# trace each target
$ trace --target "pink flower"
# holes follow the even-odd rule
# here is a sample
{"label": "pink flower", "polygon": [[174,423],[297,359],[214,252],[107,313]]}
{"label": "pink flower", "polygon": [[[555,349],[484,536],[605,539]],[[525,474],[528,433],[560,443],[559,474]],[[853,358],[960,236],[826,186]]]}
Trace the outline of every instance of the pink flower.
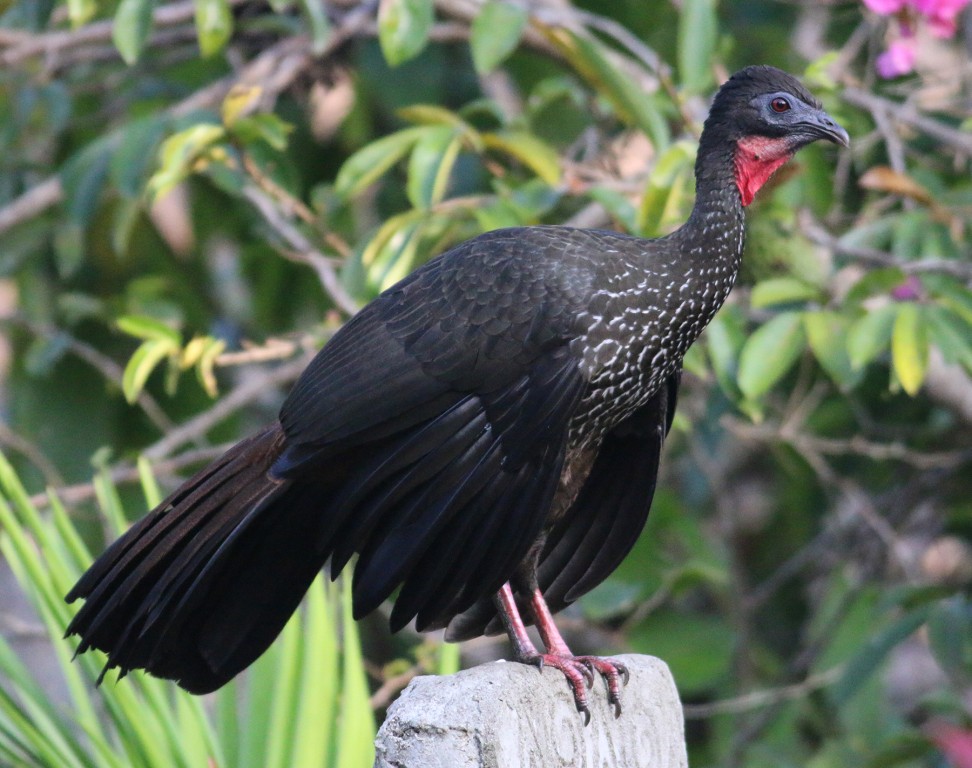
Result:
{"label": "pink flower", "polygon": [[968,4],[970,0],[911,0],[913,7],[922,15],[926,17],[930,31],[939,38],[951,38],[955,34],[957,25],[956,21],[959,14]]}
{"label": "pink flower", "polygon": [[911,72],[914,68],[916,53],[916,44],[913,37],[905,37],[897,40],[890,44],[887,50],[876,59],[876,68],[880,76],[886,79],[898,77]]}
{"label": "pink flower", "polygon": [[901,283],[891,290],[891,297],[899,301],[915,301],[921,298],[923,293],[922,284],[916,276],[910,275]]}
{"label": "pink flower", "polygon": [[935,721],[926,726],[925,731],[931,740],[944,754],[954,768],[972,768],[972,732],[943,721]]}
{"label": "pink flower", "polygon": [[906,0],[863,0],[864,4],[872,11],[881,15],[890,15],[898,12],[906,5]]}

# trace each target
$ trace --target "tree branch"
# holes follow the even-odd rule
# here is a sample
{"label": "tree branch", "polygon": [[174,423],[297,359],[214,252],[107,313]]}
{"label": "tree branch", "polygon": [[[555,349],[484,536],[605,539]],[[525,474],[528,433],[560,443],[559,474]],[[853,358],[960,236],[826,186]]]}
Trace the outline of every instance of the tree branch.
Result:
{"label": "tree branch", "polygon": [[359,305],[345,290],[330,259],[313,246],[309,239],[292,223],[278,206],[275,200],[252,183],[243,188],[243,195],[260,213],[269,226],[282,238],[293,251],[279,250],[284,256],[294,261],[305,264],[314,269],[326,293],[341,310],[349,315],[353,315],[359,310]]}
{"label": "tree branch", "polygon": [[858,87],[847,87],[842,94],[843,100],[850,104],[867,110],[874,115],[885,115],[892,119],[910,126],[948,145],[968,157],[972,157],[972,135],[953,128],[942,122],[929,117],[921,113],[912,105],[895,102],[876,95]]}
{"label": "tree branch", "polygon": [[181,446],[204,435],[216,425],[243,407],[265,395],[268,389],[294,381],[308,364],[310,355],[305,355],[294,361],[268,371],[262,371],[237,386],[210,408],[169,432],[162,438],[144,451],[142,455],[151,460],[157,460],[168,456]]}
{"label": "tree branch", "polygon": [[819,674],[813,675],[798,683],[785,686],[754,691],[735,697],[702,704],[683,704],[684,717],[688,720],[699,720],[727,714],[739,714],[754,710],[770,707],[791,700],[802,698],[813,692],[837,682],[843,672],[843,666],[839,665]]}

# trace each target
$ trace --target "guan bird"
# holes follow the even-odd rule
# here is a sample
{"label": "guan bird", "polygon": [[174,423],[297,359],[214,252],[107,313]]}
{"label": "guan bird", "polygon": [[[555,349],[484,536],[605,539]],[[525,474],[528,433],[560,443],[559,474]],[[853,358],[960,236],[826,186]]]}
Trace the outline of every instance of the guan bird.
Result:
{"label": "guan bird", "polygon": [[[654,490],[662,446],[673,418],[684,355],[729,294],[738,273],[744,242],[744,209],[767,179],[800,148],[821,138],[847,147],[849,137],[794,76],[764,65],[737,71],[718,91],[702,130],[695,169],[697,198],[686,224],[658,240],[561,226],[532,226],[491,231],[467,241],[430,261],[364,307],[324,346],[295,383],[276,420],[196,473],[103,553],[66,597],[86,600],[66,631],[80,636],[79,653],[93,647],[108,653],[107,669],[143,669],[198,694],[220,688],[263,653],[281,630],[317,574],[328,564],[333,578],[354,558],[352,588],[354,616],[362,618],[397,592],[389,621],[394,631],[414,620],[418,630],[446,627],[450,641],[506,630],[518,661],[562,669],[581,712],[589,719],[587,691],[596,673],[603,677],[617,715],[627,671],[617,660],[571,654],[551,616],[602,582],[628,553],[645,525]],[[539,652],[525,630],[535,623],[545,649]]]}

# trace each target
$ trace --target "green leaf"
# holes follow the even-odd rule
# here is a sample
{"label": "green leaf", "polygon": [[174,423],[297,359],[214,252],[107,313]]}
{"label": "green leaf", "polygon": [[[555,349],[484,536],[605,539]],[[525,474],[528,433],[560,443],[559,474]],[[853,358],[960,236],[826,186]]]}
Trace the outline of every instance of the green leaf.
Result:
{"label": "green leaf", "polygon": [[642,593],[642,587],[638,584],[634,584],[615,578],[608,578],[580,599],[580,604],[585,616],[592,621],[606,621],[630,612],[637,605]]}
{"label": "green leaf", "polygon": [[325,10],[325,3],[320,0],[300,0],[300,6],[303,16],[307,19],[310,29],[312,45],[311,52],[316,56],[321,56],[326,50],[331,37],[331,26]]}
{"label": "green leaf", "polygon": [[972,324],[962,316],[945,307],[932,305],[924,308],[924,315],[927,322],[931,340],[941,352],[946,362],[961,364],[967,371],[972,372]]}
{"label": "green leaf", "polygon": [[121,257],[127,255],[132,235],[141,217],[142,207],[139,201],[135,199],[120,199],[114,211],[111,236],[112,249],[115,254]]}
{"label": "green leaf", "polygon": [[328,765],[327,756],[329,746],[334,743],[335,721],[339,690],[339,638],[331,599],[325,590],[323,574],[319,574],[308,593],[306,601],[305,626],[305,658],[301,668],[302,688],[294,732],[300,735],[294,746],[293,765],[297,768],[312,768]]}
{"label": "green leaf", "polygon": [[434,9],[433,0],[381,0],[378,17],[379,41],[383,53],[387,62],[394,67],[417,56],[425,48],[434,20]]}
{"label": "green leaf", "polygon": [[[414,267],[419,245],[426,223],[420,218],[409,220],[402,216],[391,235],[384,243],[380,251],[376,253],[368,273],[369,283],[379,291],[386,290],[409,274]],[[415,211],[423,216],[427,215],[422,211]],[[368,250],[372,249],[369,243]]]}
{"label": "green leaf", "polygon": [[916,395],[923,383],[928,364],[929,352],[926,325],[919,306],[910,302],[899,305],[893,329],[891,343],[893,370],[903,389],[911,396]]}
{"label": "green leaf", "polygon": [[172,135],[162,143],[159,153],[159,166],[147,183],[149,194],[156,199],[164,195],[187,178],[194,171],[197,161],[215,145],[225,139],[226,129],[221,125],[210,123],[199,123]]}
{"label": "green leaf", "polygon": [[503,131],[482,134],[483,142],[487,148],[508,154],[526,166],[550,186],[555,186],[560,182],[561,173],[559,156],[550,146],[533,134],[523,131]]}
{"label": "green leaf", "polygon": [[333,765],[337,768],[355,768],[374,765],[374,741],[375,727],[374,716],[369,703],[368,686],[357,626],[353,618],[351,580],[346,575],[340,582],[342,621],[345,637],[342,671],[343,695],[341,703],[341,719],[342,727],[340,731],[337,756]]}
{"label": "green leaf", "polygon": [[737,399],[740,393],[737,383],[737,368],[739,352],[746,340],[746,330],[742,319],[739,314],[725,309],[716,315],[704,332],[704,338],[712,370],[721,389],[732,400]]}
{"label": "green leaf", "polygon": [[208,343],[196,366],[197,377],[204,390],[212,399],[218,395],[218,387],[214,371],[216,359],[226,348],[225,341],[217,339],[208,339]]}
{"label": "green leaf", "polygon": [[809,63],[805,69],[802,79],[806,86],[816,91],[835,91],[839,87],[832,74],[835,65],[840,59],[840,51],[828,51]]}
{"label": "green leaf", "polygon": [[638,212],[638,232],[644,237],[656,237],[662,235],[677,222],[684,221],[683,208],[690,203],[690,186],[693,175],[693,168],[696,151],[694,146],[686,142],[677,142],[661,153],[651,172]]}
{"label": "green leaf", "polygon": [[227,0],[195,0],[195,21],[200,52],[203,57],[210,57],[220,52],[231,37],[233,29],[233,20],[231,11]]}
{"label": "green leaf", "polygon": [[151,462],[144,455],[139,455],[137,462],[137,468],[139,479],[146,502],[149,509],[156,507],[162,500],[164,496],[152,471]]}
{"label": "green leaf", "polygon": [[753,287],[751,297],[751,306],[755,308],[762,308],[784,304],[815,300],[820,298],[820,292],[816,287],[805,282],[792,277],[778,277],[760,281]]}
{"label": "green leaf", "polygon": [[707,91],[712,83],[712,60],[717,38],[718,22],[715,9],[715,0],[683,0],[679,22],[677,52],[678,71],[682,86],[690,93],[702,93]]}
{"label": "green leaf", "polygon": [[409,200],[415,208],[428,209],[443,199],[461,144],[461,139],[453,128],[446,126],[433,126],[426,129],[425,134],[415,145],[410,157],[406,189]]}
{"label": "green leaf", "polygon": [[120,139],[111,156],[110,165],[111,181],[124,197],[133,198],[140,197],[147,179],[158,157],[158,149],[164,138],[169,125],[169,119],[156,115],[132,121],[125,125],[120,133]]}
{"label": "green leaf", "polygon": [[928,623],[928,637],[930,646],[936,659],[947,674],[958,676],[966,676],[972,673],[972,603],[961,595],[955,595],[945,600],[941,600],[932,608]]}
{"label": "green leaf", "polygon": [[472,23],[470,41],[472,57],[475,69],[481,75],[487,74],[497,67],[505,58],[515,50],[528,23],[529,16],[526,10],[501,0],[488,0],[482,7]]}
{"label": "green leaf", "polygon": [[396,112],[401,118],[420,125],[441,125],[450,126],[460,133],[470,148],[480,152],[484,149],[483,141],[478,131],[457,113],[437,105],[429,104],[414,104],[400,109]]}
{"label": "green leaf", "polygon": [[245,142],[262,140],[278,151],[282,151],[286,149],[288,141],[288,136],[293,129],[292,125],[286,122],[273,113],[260,113],[237,119],[233,125],[231,132]]}
{"label": "green leaf", "polygon": [[862,369],[888,347],[890,342],[895,319],[897,314],[897,307],[893,304],[888,304],[869,311],[853,323],[847,332],[847,344],[850,360],[853,367],[858,370]]}
{"label": "green leaf", "polygon": [[126,366],[123,374],[122,385],[123,394],[130,404],[135,402],[143,389],[148,378],[157,365],[178,349],[165,340],[153,339],[144,342],[138,347]]}
{"label": "green leaf", "polygon": [[887,295],[907,279],[905,273],[897,268],[882,268],[870,270],[847,292],[846,303],[857,303],[872,295]]}
{"label": "green leaf", "polygon": [[939,299],[941,304],[947,307],[968,322],[972,324],[972,291],[951,277],[944,275],[924,275],[921,283],[928,286],[935,297]]}
{"label": "green leaf", "polygon": [[593,88],[610,102],[621,119],[640,128],[650,137],[657,151],[662,152],[671,142],[668,126],[658,107],[656,100],[611,62],[607,49],[595,39],[581,36],[563,27],[548,27],[543,29],[545,34],[571,65]]}
{"label": "green leaf", "polygon": [[756,330],[745,344],[740,355],[738,377],[739,386],[744,395],[751,400],[756,400],[770,390],[790,369],[802,353],[806,340],[801,314],[793,312],[778,315]]}
{"label": "green leaf", "polygon": [[846,343],[848,323],[845,317],[837,313],[828,311],[803,313],[804,325],[810,347],[821,366],[840,387],[849,388],[855,386],[861,379],[862,371],[852,365]]}
{"label": "green leaf", "polygon": [[607,211],[609,215],[621,224],[626,231],[632,233],[637,231],[637,212],[635,206],[629,198],[617,190],[609,187],[596,186],[589,188],[586,195],[598,203]]}
{"label": "green leaf", "polygon": [[632,647],[636,652],[654,655],[664,659],[670,667],[682,694],[701,692],[711,689],[729,676],[733,644],[733,632],[721,617],[696,613],[684,613],[668,609],[655,612],[631,632],[629,638]]}
{"label": "green leaf", "polygon": [[121,0],[113,19],[112,34],[113,41],[123,59],[127,64],[132,65],[139,59],[151,32],[154,0]]}
{"label": "green leaf", "polygon": [[105,136],[94,141],[64,163],[60,173],[60,178],[64,192],[66,210],[71,223],[83,228],[89,225],[101,201],[106,179],[108,178],[113,148],[112,136]]}
{"label": "green leaf", "polygon": [[228,129],[232,130],[239,119],[256,111],[259,107],[263,89],[261,85],[245,85],[241,83],[237,83],[230,88],[220,105],[220,115],[223,125]]}
{"label": "green leaf", "polygon": [[58,273],[62,279],[66,279],[76,274],[84,262],[87,250],[86,245],[87,233],[85,228],[81,223],[68,219],[55,226],[53,243]]}
{"label": "green leaf", "polygon": [[840,679],[834,688],[832,693],[834,700],[839,706],[848,702],[868,680],[894,647],[912,635],[926,620],[929,612],[926,607],[906,614],[879,633],[871,637],[848,663]]}
{"label": "green leaf", "polygon": [[98,11],[98,5],[96,0],[67,0],[68,16],[72,27],[75,28],[82,26],[92,19]]}
{"label": "green leaf", "polygon": [[402,130],[370,143],[350,156],[341,167],[335,181],[335,195],[347,199],[359,194],[387,171],[410,151],[415,144],[425,133],[425,128],[417,127]]}
{"label": "green leaf", "polygon": [[126,315],[117,318],[116,323],[118,327],[122,332],[140,339],[164,341],[176,347],[181,345],[181,334],[162,322],[150,317],[139,315]]}

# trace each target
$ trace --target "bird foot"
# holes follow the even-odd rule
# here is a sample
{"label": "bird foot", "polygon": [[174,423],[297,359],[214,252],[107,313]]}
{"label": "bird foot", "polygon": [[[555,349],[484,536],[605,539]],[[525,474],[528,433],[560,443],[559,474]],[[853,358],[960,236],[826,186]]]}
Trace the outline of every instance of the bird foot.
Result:
{"label": "bird foot", "polygon": [[626,666],[620,662],[611,659],[594,656],[578,656],[550,653],[546,653],[521,659],[526,663],[536,665],[541,671],[546,664],[560,670],[564,674],[573,693],[576,707],[584,717],[585,725],[589,724],[591,717],[589,707],[587,692],[593,686],[595,674],[601,675],[607,686],[609,703],[614,709],[615,719],[621,715],[621,687],[628,683],[630,676]]}

